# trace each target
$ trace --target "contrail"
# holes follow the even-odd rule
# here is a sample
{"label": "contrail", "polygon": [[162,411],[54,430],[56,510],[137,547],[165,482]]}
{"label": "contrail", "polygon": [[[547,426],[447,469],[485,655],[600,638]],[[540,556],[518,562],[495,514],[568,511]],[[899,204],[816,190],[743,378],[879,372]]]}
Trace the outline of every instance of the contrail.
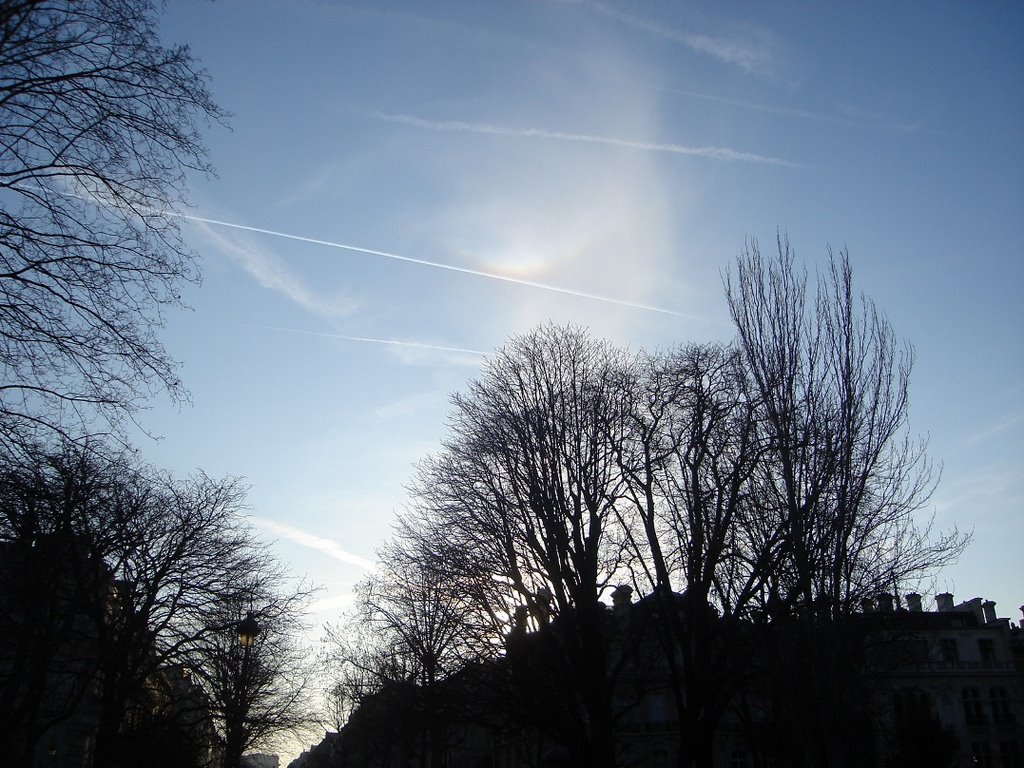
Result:
{"label": "contrail", "polygon": [[476,350],[416,342],[368,337],[363,337],[332,333],[312,331],[271,326],[253,325],[253,327],[276,331],[361,342],[408,347],[449,352],[469,354],[487,357],[493,353]]}
{"label": "contrail", "polygon": [[437,131],[465,132],[526,138],[535,137],[566,141],[607,145],[625,148],[701,157],[718,160],[752,162],[794,168],[800,168],[799,164],[787,160],[734,150],[726,147],[693,147],[672,143],[646,142],[594,135],[535,129],[524,129],[458,121],[434,121],[408,115],[373,112],[372,115],[382,120]]}
{"label": "contrail", "polygon": [[[719,324],[700,316],[581,291],[498,274],[405,256],[393,253],[257,227],[170,210],[146,209],[153,212],[181,219],[319,245],[416,264],[539,289],[625,307],[682,317],[704,323]],[[95,203],[95,198],[66,191],[59,194]]]}
{"label": "contrail", "polygon": [[770,65],[770,58],[767,52],[746,44],[740,41],[697,34],[690,34],[625,13],[604,3],[581,2],[578,4],[591,11],[658,38],[682,44],[694,52],[712,57],[724,63],[737,66],[751,74],[759,74]]}
{"label": "contrail", "polygon": [[335,541],[283,523],[264,517],[252,517],[253,522],[259,527],[266,529],[276,535],[294,542],[300,545],[317,550],[341,562],[352,565],[371,571],[376,570],[376,565],[373,561],[347,551]]}
{"label": "contrail", "polygon": [[625,307],[682,317],[702,322],[709,322],[705,318],[660,307],[633,302],[581,291],[469,268],[400,255],[393,253],[257,227],[178,212],[168,212],[168,214],[187,220],[324,246],[425,266],[486,278]]}

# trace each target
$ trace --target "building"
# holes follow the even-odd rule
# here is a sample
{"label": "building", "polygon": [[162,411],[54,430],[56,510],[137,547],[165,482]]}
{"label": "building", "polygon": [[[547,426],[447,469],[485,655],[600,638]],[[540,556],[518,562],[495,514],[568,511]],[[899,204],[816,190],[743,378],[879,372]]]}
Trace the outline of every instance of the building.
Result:
{"label": "building", "polygon": [[890,726],[895,740],[900,741],[900,728],[909,728],[931,717],[952,734],[961,764],[989,768],[1024,768],[1024,678],[1021,663],[1024,640],[1020,627],[1013,626],[1008,618],[997,618],[995,603],[977,597],[955,605],[951,593],[936,595],[936,611],[923,611],[920,595],[907,594],[905,610],[892,610],[889,596],[881,598],[874,614],[905,652],[883,669],[887,705],[878,709]]}
{"label": "building", "polygon": [[[935,610],[925,610],[920,595],[908,594],[902,603],[888,594],[866,602],[818,647],[822,653],[844,654],[817,668],[804,662],[802,646],[790,642],[796,635],[807,637],[802,616],[744,627],[753,658],[728,710],[716,721],[711,758],[717,768],[793,768],[819,765],[813,746],[831,750],[827,763],[869,768],[895,766],[1024,768],[1024,633],[1008,619],[997,617],[994,603],[976,598],[955,605],[951,594],[936,595]],[[559,618],[535,622],[531,631],[521,613],[504,657],[457,682],[462,699],[471,703],[447,721],[444,758],[432,761],[416,749],[427,742],[406,706],[413,699],[404,695],[390,703],[386,690],[372,697],[339,734],[331,734],[299,764],[327,768],[360,765],[441,765],[448,768],[568,768],[573,765],[569,748],[557,736],[558,697],[569,698],[558,690],[559,659],[549,657],[558,644]],[[675,766],[681,734],[664,650],[645,629],[656,606],[649,597],[632,602],[630,589],[618,589],[606,614],[609,675],[614,682],[617,765],[657,768]],[[809,681],[786,677],[800,668],[835,672]],[[691,607],[683,594],[673,599],[684,621]],[[807,744],[794,743],[799,732],[807,732]]]}

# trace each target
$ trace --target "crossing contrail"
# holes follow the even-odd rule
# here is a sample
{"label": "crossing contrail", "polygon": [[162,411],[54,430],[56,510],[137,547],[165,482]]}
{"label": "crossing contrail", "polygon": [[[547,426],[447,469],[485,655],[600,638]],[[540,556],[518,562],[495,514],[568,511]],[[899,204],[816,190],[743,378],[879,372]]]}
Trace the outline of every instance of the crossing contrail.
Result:
{"label": "crossing contrail", "polygon": [[758,163],[798,169],[799,164],[783,159],[736,150],[727,147],[705,146],[689,146],[676,143],[641,141],[589,134],[576,133],[538,128],[518,128],[482,123],[473,123],[462,121],[436,121],[409,115],[374,112],[373,116],[380,120],[434,131],[463,132],[510,137],[537,138],[591,144],[595,144],[647,151],[699,157],[716,160]]}
{"label": "crossing contrail", "polygon": [[705,318],[661,307],[634,302],[568,288],[522,279],[485,271],[442,263],[328,240],[299,235],[179,212],[173,212],[169,214],[186,220],[318,245],[429,267],[490,279],[610,304],[691,319],[702,322],[708,322]]}
{"label": "crossing contrail", "polygon": [[251,327],[275,331],[330,338],[334,338],[357,342],[381,344],[413,348],[476,355],[487,357],[493,353],[471,349],[400,340],[356,336],[333,333],[295,329],[272,326],[255,325]]}
{"label": "crossing contrail", "polygon": [[[253,226],[185,213],[173,210],[144,209],[180,219],[318,245],[425,266],[538,289],[610,304],[691,319],[700,322],[718,324],[702,317],[665,308],[634,302],[582,291],[494,273],[406,256],[389,252]],[[60,191],[63,195],[94,203],[100,202],[93,196],[87,196],[68,191]]]}

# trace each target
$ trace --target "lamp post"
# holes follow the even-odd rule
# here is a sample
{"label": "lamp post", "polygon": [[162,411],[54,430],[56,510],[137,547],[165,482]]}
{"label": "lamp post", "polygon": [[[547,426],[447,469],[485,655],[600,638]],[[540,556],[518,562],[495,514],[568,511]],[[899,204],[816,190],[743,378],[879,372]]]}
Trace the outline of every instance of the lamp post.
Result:
{"label": "lamp post", "polygon": [[240,768],[244,741],[244,727],[249,708],[248,691],[250,672],[250,652],[261,629],[252,611],[249,611],[244,619],[237,623],[238,642],[242,649],[242,653],[237,677],[232,716],[227,723],[225,764],[225,768]]}
{"label": "lamp post", "polygon": [[238,623],[237,628],[240,645],[246,650],[245,653],[248,653],[248,649],[252,647],[261,629],[252,611],[248,611],[245,619]]}

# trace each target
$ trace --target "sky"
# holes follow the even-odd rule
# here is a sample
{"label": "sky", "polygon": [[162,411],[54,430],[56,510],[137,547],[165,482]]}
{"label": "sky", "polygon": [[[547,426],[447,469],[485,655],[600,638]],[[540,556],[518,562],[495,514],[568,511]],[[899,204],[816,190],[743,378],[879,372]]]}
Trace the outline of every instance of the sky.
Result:
{"label": "sky", "polygon": [[216,99],[231,114],[230,127],[212,126],[206,135],[217,178],[193,178],[185,237],[202,256],[203,285],[184,294],[191,310],[170,314],[162,339],[181,367],[193,403],[181,408],[159,399],[141,420],[160,440],[139,439],[146,459],[183,476],[196,470],[247,478],[252,521],[291,569],[323,585],[313,620],[335,621],[389,533],[417,461],[440,447],[453,394],[479,374],[489,352],[542,322],[571,323],[634,350],[732,338],[721,276],[751,237],[769,253],[780,230],[811,269],[824,264],[828,247],[849,249],[856,285],[885,311],[897,335],[915,348],[910,429],[926,438],[943,478],[922,516],[975,533],[965,556],[925,589],[927,607],[935,591],[996,599],[998,614],[1019,620],[1024,587],[1024,193],[1024,6],[1019,3],[708,3],[535,0],[440,2],[269,0],[176,0],[168,5],[161,30],[168,41],[187,42],[208,72]]}

